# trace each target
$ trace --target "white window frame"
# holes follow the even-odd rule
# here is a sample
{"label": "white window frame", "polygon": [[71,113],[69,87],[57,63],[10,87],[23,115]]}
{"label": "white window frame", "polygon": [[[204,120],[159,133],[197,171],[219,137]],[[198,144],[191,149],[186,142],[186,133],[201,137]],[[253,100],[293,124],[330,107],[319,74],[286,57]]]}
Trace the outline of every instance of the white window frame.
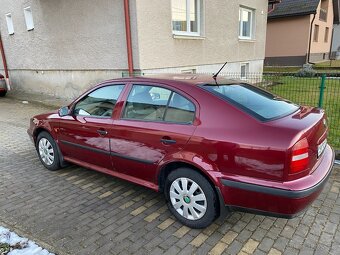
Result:
{"label": "white window frame", "polygon": [[[239,39],[246,40],[250,40],[254,39],[255,18],[255,10],[250,8],[244,7],[241,6],[239,10],[239,23],[238,21],[239,30],[238,35],[239,33]],[[250,29],[250,36],[244,36],[242,35],[243,27],[242,16],[243,18],[243,11],[245,11],[251,13],[251,17],[250,22],[251,20]]]}
{"label": "white window frame", "polygon": [[14,27],[13,23],[12,14],[10,13],[6,13],[8,14],[5,14],[7,26],[8,32],[9,35],[13,35],[14,33]]}
{"label": "white window frame", "polygon": [[[198,13],[197,14],[197,32],[191,32],[190,13],[190,0],[186,0],[186,15],[187,27],[186,31],[180,31],[174,30],[173,25],[173,19],[170,21],[172,21],[171,23],[172,31],[174,35],[193,36],[200,36],[201,34],[201,23],[202,7],[201,0],[194,0],[196,1]],[[172,12],[172,7],[171,10]]]}
{"label": "white window frame", "polygon": [[[248,62],[243,62],[245,63],[241,63],[240,66],[240,77],[242,80],[246,80],[247,78],[247,74],[249,73],[250,63]],[[245,68],[245,72],[243,77],[242,73],[242,69],[243,65]]]}
{"label": "white window frame", "polygon": [[33,16],[32,10],[30,6],[24,8],[24,14],[27,30],[28,31],[30,31],[34,29],[34,25]]}

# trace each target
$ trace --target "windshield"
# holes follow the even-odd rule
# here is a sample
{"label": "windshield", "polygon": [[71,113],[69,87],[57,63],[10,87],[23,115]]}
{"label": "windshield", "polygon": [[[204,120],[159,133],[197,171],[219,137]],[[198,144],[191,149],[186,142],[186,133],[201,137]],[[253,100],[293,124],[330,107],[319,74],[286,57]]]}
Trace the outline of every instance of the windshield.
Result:
{"label": "windshield", "polygon": [[227,101],[234,105],[238,108],[250,114],[258,119],[262,121],[266,121],[274,119],[288,115],[294,112],[300,108],[291,102],[278,97],[270,93],[255,87],[247,84],[215,85],[208,85],[210,84],[201,86],[202,88]]}

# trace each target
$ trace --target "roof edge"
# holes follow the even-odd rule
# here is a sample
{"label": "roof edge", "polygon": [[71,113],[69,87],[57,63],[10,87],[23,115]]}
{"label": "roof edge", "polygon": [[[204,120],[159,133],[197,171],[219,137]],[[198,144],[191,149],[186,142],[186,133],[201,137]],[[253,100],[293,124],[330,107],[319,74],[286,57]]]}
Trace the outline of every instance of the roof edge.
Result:
{"label": "roof edge", "polygon": [[301,13],[287,14],[281,15],[269,16],[267,17],[268,21],[270,19],[287,18],[290,17],[305,16],[312,14],[316,14],[317,12],[315,11],[311,11],[313,12],[305,12]]}

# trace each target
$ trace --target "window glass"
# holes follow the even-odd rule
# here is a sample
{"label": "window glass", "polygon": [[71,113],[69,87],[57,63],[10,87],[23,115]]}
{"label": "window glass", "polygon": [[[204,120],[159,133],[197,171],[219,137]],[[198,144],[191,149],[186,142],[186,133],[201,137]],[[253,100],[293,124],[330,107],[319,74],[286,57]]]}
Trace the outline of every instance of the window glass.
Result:
{"label": "window glass", "polygon": [[329,27],[326,27],[325,32],[324,42],[328,42],[329,32]]}
{"label": "window glass", "polygon": [[314,30],[314,39],[313,37],[314,42],[318,42],[319,34],[319,25],[315,25]]}
{"label": "window glass", "polygon": [[24,13],[26,25],[28,31],[34,29],[34,24],[32,12],[31,7],[27,7],[25,8],[24,9]]}
{"label": "window glass", "polygon": [[182,96],[176,93],[173,93],[172,97],[169,104],[167,111],[166,111],[164,120],[169,122],[188,123],[192,123],[194,119],[195,113],[195,108],[194,104]]}
{"label": "window glass", "polygon": [[155,86],[139,85],[133,85],[132,89],[127,100],[126,105],[124,111],[123,118],[127,118],[131,119],[161,121],[163,120],[164,114],[170,97],[172,92],[169,90],[159,87]]}
{"label": "window glass", "polygon": [[248,9],[242,8],[240,8],[239,19],[239,36],[245,38],[251,38],[252,36],[253,18],[253,11]]}
{"label": "window glass", "polygon": [[198,2],[195,0],[190,0],[190,31],[193,32],[198,32]]}
{"label": "window glass", "polygon": [[247,74],[249,73],[249,63],[245,63],[241,64],[241,79],[243,79],[247,78]]}
{"label": "window glass", "polygon": [[173,26],[173,30],[178,31],[187,31],[187,13],[186,0],[173,0],[172,3],[172,14]]}
{"label": "window glass", "polygon": [[7,24],[8,32],[10,35],[14,34],[14,29],[12,17],[11,13],[7,13],[9,14],[6,14],[6,20]]}
{"label": "window glass", "polygon": [[100,88],[92,92],[79,101],[76,105],[74,109],[74,114],[77,115],[87,116],[106,117],[111,117],[115,105],[125,85],[111,85],[113,86],[108,86]]}
{"label": "window glass", "polygon": [[277,97],[272,94],[250,85],[244,84],[238,84],[226,85],[220,84],[218,85],[207,85],[201,86],[206,90],[210,91],[217,96],[229,102],[234,105],[238,108],[250,114],[260,120],[269,120],[290,114],[294,112],[300,108],[298,106],[286,100]]}
{"label": "window glass", "polygon": [[200,2],[202,0],[172,0],[172,25],[174,33],[185,34],[198,34],[200,29],[200,17],[201,13]]}

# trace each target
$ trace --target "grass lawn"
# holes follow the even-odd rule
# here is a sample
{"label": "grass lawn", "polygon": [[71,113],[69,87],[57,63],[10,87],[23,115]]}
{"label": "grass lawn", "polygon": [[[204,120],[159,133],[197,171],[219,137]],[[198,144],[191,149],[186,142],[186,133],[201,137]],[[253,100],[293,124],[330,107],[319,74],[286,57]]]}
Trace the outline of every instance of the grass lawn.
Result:
{"label": "grass lawn", "polygon": [[332,61],[327,61],[315,64],[315,67],[339,67],[340,69],[340,60],[330,60]]}
{"label": "grass lawn", "polygon": [[[318,106],[320,89],[321,78],[301,78],[290,76],[263,76],[264,80],[271,81],[277,85],[271,86],[267,86],[267,90],[282,97],[290,100],[298,104],[314,106]],[[328,118],[330,127],[329,142],[335,149],[340,149],[340,80],[329,78],[326,81],[326,86],[324,96],[324,102],[322,108],[325,108]]]}

